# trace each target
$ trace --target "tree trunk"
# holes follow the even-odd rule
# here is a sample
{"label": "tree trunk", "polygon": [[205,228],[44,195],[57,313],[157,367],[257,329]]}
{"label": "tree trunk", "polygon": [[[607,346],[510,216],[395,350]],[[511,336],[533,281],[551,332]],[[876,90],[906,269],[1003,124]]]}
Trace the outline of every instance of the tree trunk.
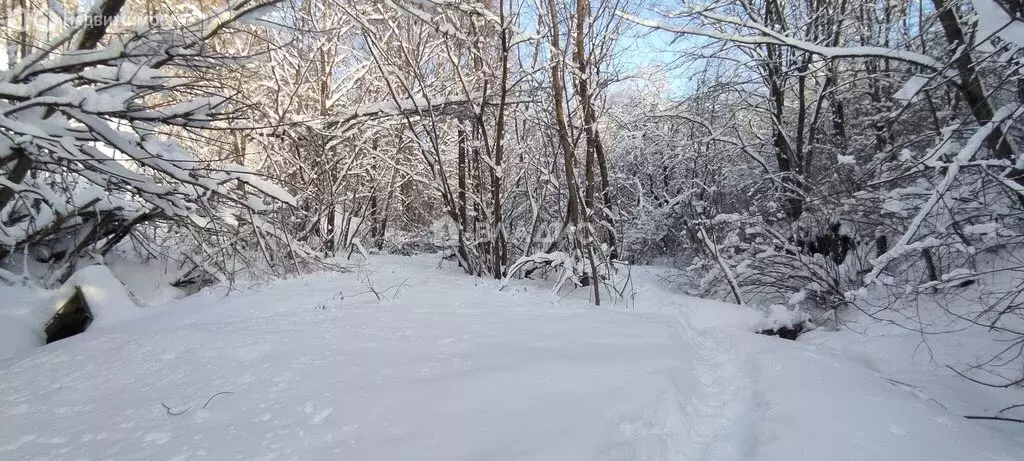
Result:
{"label": "tree trunk", "polygon": [[560,44],[559,20],[555,0],[548,0],[548,12],[552,30],[551,43],[552,54],[551,61],[551,74],[554,109],[558,140],[562,155],[568,195],[567,206],[567,217],[570,224],[578,228],[580,224],[579,195],[578,185],[575,173],[575,155],[569,134],[565,111],[563,80],[564,76],[561,66],[562,54]]}
{"label": "tree trunk", "polygon": [[[955,52],[953,63],[960,81],[957,87],[979,125],[985,125],[992,121],[994,114],[993,108],[979,76],[976,72],[974,63],[969,50],[959,50]],[[956,12],[952,6],[946,4],[945,0],[933,0],[933,4],[938,12],[941,26],[951,49],[956,50],[967,43]],[[986,145],[994,154],[997,158],[1007,161],[1012,165],[1016,162],[1017,156],[1002,127],[997,125],[993,127],[990,133],[985,139]],[[1024,186],[1024,170],[1012,167],[1007,176],[1018,184]]]}

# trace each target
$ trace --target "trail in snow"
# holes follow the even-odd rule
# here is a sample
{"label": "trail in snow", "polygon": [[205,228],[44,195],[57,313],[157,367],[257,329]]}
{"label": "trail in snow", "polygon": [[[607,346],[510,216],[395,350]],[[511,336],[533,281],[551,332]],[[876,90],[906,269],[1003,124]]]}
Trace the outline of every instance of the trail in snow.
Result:
{"label": "trail in snow", "polygon": [[690,453],[681,459],[736,461],[751,459],[755,448],[752,443],[754,419],[752,414],[754,401],[752,377],[744,373],[742,357],[728,335],[715,331],[698,333],[692,337],[691,347],[696,357],[692,372],[700,384],[694,390],[685,409],[690,423],[687,428],[693,435]]}
{"label": "trail in snow", "polygon": [[[263,289],[224,296],[209,292],[153,309],[142,317],[111,325],[0,362],[0,460],[192,460],[434,460],[683,460],[704,461],[820,459],[839,460],[1023,459],[1023,447],[897,389],[860,364],[798,344],[754,335],[746,331],[757,316],[741,307],[683,297],[638,274],[639,296],[630,313],[619,307],[595,308],[575,299],[560,300],[539,283],[522,283],[497,293],[493,282],[435,268],[435,259],[393,257],[374,260],[372,273],[314,276],[285,281]],[[367,291],[367,280],[387,296],[381,301]]]}

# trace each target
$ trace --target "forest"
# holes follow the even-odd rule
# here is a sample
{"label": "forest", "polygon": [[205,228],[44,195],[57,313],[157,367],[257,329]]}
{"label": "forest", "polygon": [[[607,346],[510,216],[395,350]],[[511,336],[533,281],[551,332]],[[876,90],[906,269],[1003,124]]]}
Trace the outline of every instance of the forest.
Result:
{"label": "forest", "polygon": [[[840,332],[856,317],[875,328],[890,324],[927,346],[933,336],[950,333],[963,339],[969,364],[932,359],[944,373],[978,387],[1020,391],[1024,376],[1024,131],[1024,13],[1021,0],[2,0],[0,76],[0,285],[44,294],[86,281],[89,268],[125,258],[162,268],[159,283],[182,296],[227,286],[229,292],[325,273],[352,274],[375,301],[399,298],[404,281],[373,282],[361,267],[368,261],[430,261],[438,270],[457,271],[451,286],[487,286],[495,295],[539,290],[595,308],[637,309],[650,303],[652,276],[682,295],[750,307],[769,320],[754,329],[793,338],[808,330]],[[1019,420],[1004,412],[1022,405],[1004,406],[993,419]]]}
{"label": "forest", "polygon": [[[525,262],[564,265],[576,286],[610,278],[618,263],[666,261],[701,275],[701,293],[734,300],[801,294],[816,308],[836,309],[848,303],[849,294],[877,282],[920,290],[968,282],[978,270],[1013,272],[1015,263],[977,269],[978,253],[1012,252],[1021,187],[1015,123],[1024,93],[1017,71],[1021,4],[1007,0],[959,3],[731,2],[668,6],[623,1],[533,2],[241,2],[202,13],[202,3],[98,2],[90,10],[21,1],[6,5],[3,176],[1,194],[3,279],[35,278],[49,285],[66,280],[83,258],[101,257],[128,238],[145,252],[180,262],[182,281],[229,281],[242,266],[280,276],[348,251],[448,251],[469,274],[497,278],[517,275]],[[643,37],[671,35],[666,62],[636,67]],[[42,264],[43,273],[26,269],[29,260]]]}

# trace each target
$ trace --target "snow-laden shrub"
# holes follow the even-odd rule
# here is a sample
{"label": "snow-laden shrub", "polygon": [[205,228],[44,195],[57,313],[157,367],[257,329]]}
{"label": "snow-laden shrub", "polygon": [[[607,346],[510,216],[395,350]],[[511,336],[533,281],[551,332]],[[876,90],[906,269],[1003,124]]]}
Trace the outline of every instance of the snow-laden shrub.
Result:
{"label": "snow-laden shrub", "polygon": [[632,293],[632,276],[630,263],[611,259],[609,248],[603,245],[585,246],[585,253],[577,250],[546,253],[541,252],[522,257],[508,266],[502,287],[506,286],[511,278],[518,277],[530,279],[553,280],[552,290],[557,293],[567,286],[574,288],[591,287],[592,299],[598,304],[604,299],[610,299],[613,303],[629,298]]}
{"label": "snow-laden shrub", "polygon": [[698,281],[698,291],[702,296],[744,303],[763,305],[781,304],[801,307],[820,313],[836,309],[846,304],[845,293],[856,284],[857,248],[842,248],[845,237],[828,229],[816,238],[817,242],[797,238],[774,229],[760,218],[746,215],[722,215],[699,225],[698,234],[703,252],[693,259],[687,270],[695,275]]}
{"label": "snow-laden shrub", "polygon": [[657,206],[644,202],[629,214],[629,221],[623,224],[621,233],[623,254],[635,263],[646,264],[662,260],[668,257],[675,259],[684,259],[691,254],[688,247],[690,243],[685,234],[686,220],[678,201],[662,206]]}
{"label": "snow-laden shrub", "polygon": [[0,279],[19,279],[9,270],[17,258],[37,260],[45,265],[44,281],[56,285],[70,276],[81,257],[106,254],[120,242],[145,226],[155,226],[187,235],[192,243],[186,255],[194,271],[222,281],[233,277],[232,266],[245,267],[261,260],[276,271],[292,271],[316,256],[294,240],[280,223],[282,209],[297,204],[291,194],[242,165],[220,162],[210,164],[182,147],[175,135],[228,127],[238,104],[203,81],[202,71],[231,63],[225,57],[212,54],[209,41],[245,17],[273,2],[238,0],[190,23],[150,24],[108,35],[107,27],[122,6],[102,0],[86,13],[88,21],[72,21],[60,35],[14,60],[0,74],[0,216]]}

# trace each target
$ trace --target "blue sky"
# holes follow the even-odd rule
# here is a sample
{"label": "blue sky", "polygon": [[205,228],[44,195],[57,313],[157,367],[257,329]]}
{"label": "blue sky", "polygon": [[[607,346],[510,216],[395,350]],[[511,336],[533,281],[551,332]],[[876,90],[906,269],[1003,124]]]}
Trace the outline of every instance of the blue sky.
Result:
{"label": "blue sky", "polygon": [[661,30],[654,30],[641,26],[633,25],[623,34],[617,45],[617,57],[619,68],[628,73],[644,67],[660,66],[665,68],[675,94],[680,94],[688,92],[690,82],[687,66],[683,63],[678,62],[684,47],[683,43],[671,43],[675,35]]}

